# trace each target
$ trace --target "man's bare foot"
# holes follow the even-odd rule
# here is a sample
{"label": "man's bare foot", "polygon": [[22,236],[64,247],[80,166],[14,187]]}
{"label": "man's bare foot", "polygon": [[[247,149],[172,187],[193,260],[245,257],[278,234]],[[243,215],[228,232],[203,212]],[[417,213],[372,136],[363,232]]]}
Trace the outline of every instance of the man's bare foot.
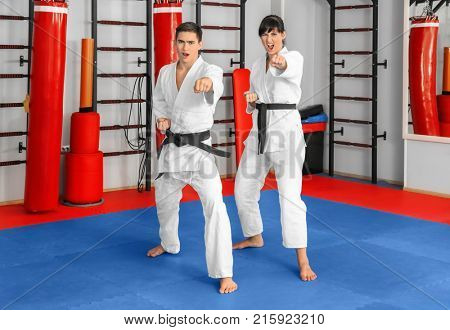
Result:
{"label": "man's bare foot", "polygon": [[260,248],[264,246],[264,242],[261,234],[247,238],[246,240],[233,244],[233,249],[243,249],[252,247],[255,248]]}
{"label": "man's bare foot", "polygon": [[233,278],[224,278],[220,279],[220,287],[219,292],[222,294],[232,293],[232,292],[236,291],[238,287],[236,283],[231,279]]}
{"label": "man's bare foot", "polygon": [[304,281],[312,281],[316,279],[317,277],[317,276],[311,268],[309,264],[310,263],[308,263],[300,265],[300,278]]}
{"label": "man's bare foot", "polygon": [[147,252],[147,256],[149,257],[153,257],[154,258],[166,252],[164,249],[161,245],[159,245],[151,249]]}

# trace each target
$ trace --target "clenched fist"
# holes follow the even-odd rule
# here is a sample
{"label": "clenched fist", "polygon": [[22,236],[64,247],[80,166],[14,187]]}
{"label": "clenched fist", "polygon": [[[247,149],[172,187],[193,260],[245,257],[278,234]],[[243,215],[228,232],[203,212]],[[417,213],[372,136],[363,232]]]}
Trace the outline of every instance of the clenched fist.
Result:
{"label": "clenched fist", "polygon": [[244,97],[245,97],[247,103],[250,104],[251,107],[255,108],[256,106],[256,101],[258,100],[258,96],[257,94],[253,92],[248,91],[244,93]]}
{"label": "clenched fist", "polygon": [[270,59],[270,63],[269,64],[274,67],[281,70],[285,70],[287,67],[287,62],[285,58],[283,56],[279,55],[275,55]]}
{"label": "clenched fist", "polygon": [[195,82],[194,91],[195,93],[208,92],[212,90],[213,84],[212,80],[210,78],[206,77],[199,79]]}
{"label": "clenched fist", "polygon": [[258,96],[257,94],[253,92],[248,91],[244,93],[244,97],[246,98],[246,102],[249,103],[253,104],[258,100]]}
{"label": "clenched fist", "polygon": [[166,118],[159,118],[157,121],[157,128],[160,130],[164,130],[162,131],[169,129],[171,125],[171,120]]}

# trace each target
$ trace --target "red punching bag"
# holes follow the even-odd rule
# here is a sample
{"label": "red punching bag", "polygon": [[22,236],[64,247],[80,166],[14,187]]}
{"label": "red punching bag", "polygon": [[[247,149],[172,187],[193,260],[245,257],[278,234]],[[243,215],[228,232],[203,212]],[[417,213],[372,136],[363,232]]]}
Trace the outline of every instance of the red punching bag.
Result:
{"label": "red punching bag", "polygon": [[30,212],[48,211],[54,209],[58,206],[59,190],[60,162],[64,85],[66,54],[66,37],[68,8],[66,3],[54,0],[34,1],[34,26],[31,73],[30,102],[30,111],[28,133],[27,158],[24,206]]}
{"label": "red punching bag", "polygon": [[441,136],[446,137],[450,137],[450,95],[438,95],[437,99],[438,107],[438,111],[440,123],[440,132]]}
{"label": "red punching bag", "polygon": [[[154,33],[154,54],[155,76],[155,81],[157,80],[160,70],[163,66],[174,62],[178,60],[177,52],[174,45],[176,29],[182,22],[182,1],[178,0],[175,2],[170,2],[167,0],[155,0],[153,11]],[[156,129],[156,143],[159,147],[165,136]]]}
{"label": "red punching bag", "polygon": [[413,18],[410,33],[409,58],[409,72],[410,100],[414,131],[415,134],[430,135],[440,136],[436,96],[436,68],[437,58],[436,54],[439,25],[437,18],[429,17],[422,17],[420,18]]}
{"label": "red punching bag", "polygon": [[177,2],[159,1],[157,0],[154,5],[153,13],[154,31],[154,52],[155,80],[158,78],[160,69],[165,65],[172,63],[178,60],[177,52],[174,45],[176,29],[182,22],[182,2]]}
{"label": "red punching bag", "polygon": [[244,93],[250,90],[250,70],[246,69],[236,69],[233,73],[232,77],[233,83],[234,116],[235,118],[235,135],[236,157],[236,166],[238,168],[244,148],[244,142],[248,135],[252,127],[252,116],[246,112],[247,104]]}
{"label": "red punching bag", "polygon": [[103,202],[102,198],[103,190],[103,153],[99,151],[100,121],[100,117],[98,113],[92,111],[92,100],[94,43],[94,39],[82,39],[80,107],[80,112],[73,113],[71,119],[70,144],[70,153],[66,154],[65,161],[65,169],[66,179],[65,183],[64,204],[71,206],[90,206],[97,205]]}
{"label": "red punching bag", "polygon": [[98,113],[94,112],[89,112],[85,113],[79,112],[74,112],[71,117],[70,144],[70,149],[72,153],[82,154],[83,153],[89,154],[98,152],[99,148],[100,117]]}
{"label": "red punching bag", "polygon": [[79,206],[86,204],[97,204],[102,202],[103,188],[103,154],[100,150],[92,153],[82,153],[78,154],[73,152],[66,154],[65,170],[67,175],[66,178],[66,184],[64,197],[66,205]]}

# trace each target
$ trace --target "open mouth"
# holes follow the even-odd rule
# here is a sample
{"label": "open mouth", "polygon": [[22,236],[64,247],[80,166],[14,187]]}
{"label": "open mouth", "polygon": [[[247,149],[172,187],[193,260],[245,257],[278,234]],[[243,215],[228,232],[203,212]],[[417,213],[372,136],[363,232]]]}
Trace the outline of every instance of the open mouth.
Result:
{"label": "open mouth", "polygon": [[189,53],[185,53],[183,52],[182,54],[183,58],[188,58],[189,57]]}
{"label": "open mouth", "polygon": [[274,49],[274,45],[272,44],[267,44],[267,46],[268,50],[272,51]]}

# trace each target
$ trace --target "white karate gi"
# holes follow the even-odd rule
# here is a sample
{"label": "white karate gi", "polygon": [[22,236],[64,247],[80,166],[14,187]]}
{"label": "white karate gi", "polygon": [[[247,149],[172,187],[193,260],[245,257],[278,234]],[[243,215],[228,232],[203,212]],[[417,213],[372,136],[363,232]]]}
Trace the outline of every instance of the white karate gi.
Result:
{"label": "white karate gi", "polygon": [[[248,105],[247,113],[252,113],[253,121],[253,127],[245,143],[245,149],[236,175],[235,190],[235,196],[243,232],[245,237],[254,236],[263,232],[263,225],[258,203],[260,198],[260,190],[264,185],[265,179],[270,168],[274,168],[278,186],[282,228],[283,244],[286,248],[303,248],[307,246],[306,205],[301,199],[302,177],[302,169],[305,156],[306,145],[303,134],[300,115],[297,110],[267,110],[267,137],[264,154],[258,154],[258,129],[257,122],[258,110]],[[287,59],[287,69],[282,71],[270,66],[266,73],[266,56],[260,58],[254,63],[251,73],[251,91],[257,93],[260,103],[267,103],[298,104],[301,98],[301,90],[300,86],[303,72],[303,58],[301,53],[284,48],[278,53]]]}
{"label": "white karate gi", "polygon": [[[213,278],[232,277],[233,262],[230,223],[222,195],[222,183],[215,163],[214,156],[194,146],[186,146],[178,147],[172,143],[164,146],[158,161],[158,173],[165,173],[155,181],[155,193],[157,212],[160,228],[159,232],[162,246],[166,252],[174,254],[180,252],[180,244],[178,234],[179,214],[179,205],[182,195],[182,189],[188,184],[192,186],[199,195],[202,204],[205,221],[205,231],[206,259],[209,276]],[[177,63],[166,65],[161,69],[153,95],[153,108],[156,119],[167,118],[171,120],[170,130],[174,133],[196,133],[208,130],[213,126],[213,116],[215,107],[223,92],[223,70],[217,66],[208,64],[200,56],[188,72],[178,92],[176,82],[176,69]],[[195,80],[208,76],[213,82],[213,91],[206,93],[194,93]],[[211,145],[211,138],[202,142]],[[198,219],[188,219],[193,222]]]}

